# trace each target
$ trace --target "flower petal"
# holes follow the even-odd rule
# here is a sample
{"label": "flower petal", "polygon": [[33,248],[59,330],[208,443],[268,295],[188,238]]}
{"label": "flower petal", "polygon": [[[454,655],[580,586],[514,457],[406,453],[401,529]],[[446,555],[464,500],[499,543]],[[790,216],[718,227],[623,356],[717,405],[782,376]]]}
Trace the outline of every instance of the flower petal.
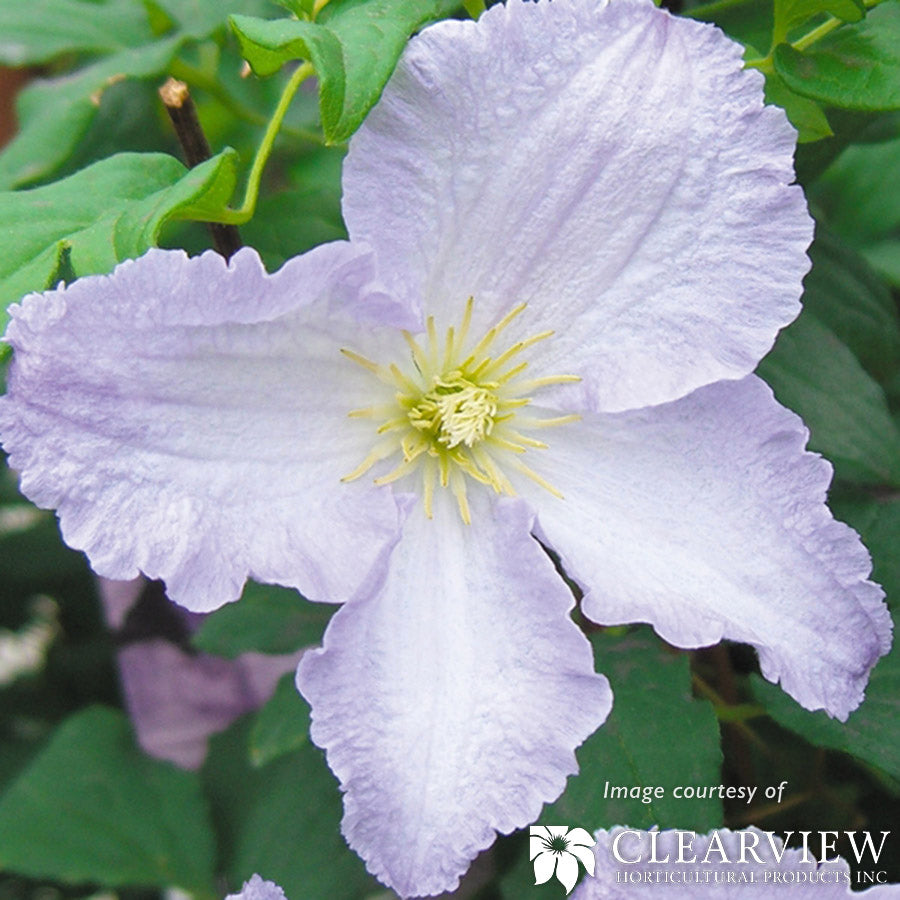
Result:
{"label": "flower petal", "polygon": [[530,847],[529,859],[533,860],[537,855],[547,850],[547,843],[551,835],[546,826],[530,826],[529,848]]}
{"label": "flower petal", "polygon": [[[293,669],[290,659],[253,654],[236,661],[200,654],[188,654],[165,640],[156,639],[127,645],[119,653],[119,669],[124,699],[141,747],[149,755],[170,761],[183,768],[199,769],[206,756],[208,738],[226,727],[239,716],[262,705],[280,676]],[[269,690],[261,695],[255,692],[252,679],[269,682]]]}
{"label": "flower petal", "polygon": [[496,320],[502,310],[522,301],[533,304],[521,327],[556,329],[555,337],[534,351],[549,368],[583,375],[586,408],[615,411],[674,399],[705,383],[747,375],[771,346],[778,329],[797,316],[812,228],[800,187],[790,186],[795,135],[782,110],[763,106],[762,76],[742,68],[741,47],[707,24],[671,16],[647,0],[544,0],[494,5],[477,23],[449,21],[428,28],[410,44],[382,97],[352,141],[345,167],[344,213],[351,236],[376,246],[382,273],[396,292],[455,325],[467,297],[474,296],[476,325]]}
{"label": "flower petal", "polygon": [[397,506],[388,493],[366,485],[341,485],[340,478],[356,466],[369,449],[368,431],[356,429],[345,415],[370,391],[371,376],[341,355],[339,338],[373,333],[372,325],[357,322],[370,294],[383,317],[400,321],[406,313],[389,310],[372,279],[372,255],[343,243],[320,247],[269,277],[253,250],[241,250],[228,265],[213,252],[192,260],[176,251],[154,251],[118,267],[111,276],[89,277],[44,295],[31,295],[15,307],[7,338],[16,350],[7,397],[0,399],[0,433],[14,468],[21,470],[22,491],[40,506],[58,508],[64,540],[87,553],[98,574],[125,580],[141,572],[166,581],[170,597],[192,609],[204,612],[239,597],[246,576],[296,587],[310,598],[338,601],[351,595],[399,533]]}
{"label": "flower petal", "polygon": [[803,450],[808,434],[798,417],[778,405],[765,383],[752,375],[739,382],[722,382],[699,390],[681,401],[633,413],[590,416],[557,432],[540,470],[567,498],[561,502],[542,491],[531,498],[538,507],[538,534],[560,553],[566,570],[587,590],[582,609],[589,618],[603,624],[650,622],[670,644],[696,648],[728,637],[757,647],[762,671],[809,709],[823,708],[842,719],[861,702],[869,671],[890,644],[890,620],[880,588],[867,580],[871,560],[854,531],[833,519],[823,500],[832,475],[829,463]]}
{"label": "flower petal", "polygon": [[571,844],[567,850],[581,861],[589,875],[594,875],[595,861],[593,847],[596,842],[592,840],[589,845],[577,844]]}
{"label": "flower petal", "polygon": [[244,883],[242,890],[239,894],[226,896],[226,900],[286,900],[283,889],[273,882],[262,879],[258,874],[254,874],[249,881]]}
{"label": "flower petal", "polygon": [[327,751],[329,763],[346,793],[343,833],[373,873],[403,896],[420,896],[453,889],[474,856],[494,840],[496,831],[507,833],[536,819],[542,803],[558,796],[577,767],[573,749],[604,721],[612,704],[607,679],[595,674],[589,645],[568,616],[573,598],[530,533],[532,518],[519,500],[492,504],[485,494],[472,495],[472,525],[463,525],[448,490],[437,491],[433,520],[426,519],[419,503],[410,514],[380,594],[354,599],[339,610],[329,625],[322,650],[307,653],[298,670],[298,686],[312,706],[312,739]]}
{"label": "flower petal", "polygon": [[555,853],[547,851],[539,855],[533,860],[535,877],[535,885],[543,884],[550,880],[553,876],[555,871],[558,858]]}
{"label": "flower petal", "polygon": [[575,827],[568,831],[566,835],[567,839],[573,844],[593,847],[596,841],[587,830],[579,827]]}
{"label": "flower petal", "polygon": [[578,861],[574,856],[564,851],[559,857],[556,869],[556,875],[558,880],[563,884],[566,889],[566,894],[570,893],[578,879],[579,875]]}

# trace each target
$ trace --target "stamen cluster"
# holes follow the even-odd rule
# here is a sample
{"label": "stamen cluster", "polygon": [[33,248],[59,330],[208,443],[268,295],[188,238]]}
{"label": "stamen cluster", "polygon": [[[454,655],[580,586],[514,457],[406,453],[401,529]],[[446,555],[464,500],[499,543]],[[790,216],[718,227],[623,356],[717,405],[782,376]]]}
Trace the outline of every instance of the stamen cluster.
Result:
{"label": "stamen cluster", "polygon": [[554,334],[548,330],[514,343],[496,357],[488,354],[500,333],[525,309],[525,303],[515,307],[468,350],[467,346],[474,299],[468,299],[460,329],[449,328],[443,341],[439,341],[433,317],[427,319],[427,343],[423,347],[408,331],[403,333],[411,352],[412,371],[406,372],[396,365],[381,366],[346,348],[341,352],[396,389],[395,402],[351,411],[350,416],[383,420],[376,433],[387,436],[377,442],[368,456],[344,481],[356,480],[378,462],[400,452],[403,460],[390,472],[374,480],[376,484],[389,484],[421,468],[425,514],[431,519],[435,485],[451,488],[464,523],[471,522],[465,476],[492,488],[496,493],[516,494],[504,468],[520,472],[558,497],[560,493],[520,459],[528,449],[545,449],[548,445],[521,432],[577,421],[577,414],[545,419],[522,415],[517,411],[531,403],[530,393],[543,387],[580,380],[574,375],[553,375],[540,378],[523,378],[529,362],[516,359],[524,350]]}

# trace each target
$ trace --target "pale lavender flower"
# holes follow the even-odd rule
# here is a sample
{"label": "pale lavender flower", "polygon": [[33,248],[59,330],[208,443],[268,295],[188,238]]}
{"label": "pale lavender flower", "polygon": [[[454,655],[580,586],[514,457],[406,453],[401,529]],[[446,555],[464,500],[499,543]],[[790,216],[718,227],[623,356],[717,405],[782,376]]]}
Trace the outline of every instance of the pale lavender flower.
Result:
{"label": "pale lavender flower", "polygon": [[877,862],[884,837],[880,833],[853,832],[854,848],[859,851],[860,875],[858,881],[846,860],[833,853],[838,834],[825,832],[825,857],[821,862],[823,832],[806,832],[808,846],[786,849],[780,835],[753,827],[738,832],[723,828],[700,834],[672,829],[656,833],[619,827],[596,832],[596,870],[593,877],[584,877],[572,895],[572,900],[658,900],[659,896],[690,897],[699,900],[744,900],[749,896],[785,896],[799,900],[834,900],[847,897],[900,898],[900,884],[878,884],[860,893],[851,892],[851,885],[872,884],[873,879],[884,879],[885,871]]}
{"label": "pale lavender flower", "polygon": [[173,600],[206,611],[238,597],[246,576],[295,587],[313,601],[346,602],[331,620],[322,649],[303,658],[297,684],[313,708],[313,736],[345,790],[344,835],[375,875],[405,897],[453,889],[472,858],[496,836],[532,822],[577,769],[573,750],[604,721],[612,701],[607,681],[594,673],[591,648],[570,619],[572,597],[535,535],[584,590],[583,612],[597,623],[649,622],[671,644],[695,648],[729,638],[756,646],[763,674],[805,704],[843,718],[861,701],[869,670],[889,645],[890,622],[858,535],[832,519],[824,502],[832,468],[805,448],[807,430],[750,371],[797,312],[813,227],[791,169],[795,135],[781,110],[763,107],[761,75],[742,70],[741,49],[711,26],[672,17],[646,0],[556,0],[534,4],[511,0],[472,22],[441,22],[412,41],[379,103],[352,141],[344,173],[344,212],[352,242],[318,247],[269,277],[251,249],[231,260],[161,251],[14,306],[8,339],[17,350],[0,427],[25,491],[37,504],[58,507],[63,536],[108,577],[161,576]]}
{"label": "pale lavender flower", "polygon": [[[143,578],[121,583],[98,578],[99,591],[108,625],[116,634],[118,667],[123,698],[141,748],[150,755],[170,761],[186,769],[199,769],[206,757],[209,737],[225,728],[238,717],[263,705],[272,694],[279,679],[285,674],[296,669],[301,653],[274,655],[248,653],[229,659],[188,651],[171,640],[155,635],[134,634],[128,616],[145,585]],[[203,618],[167,604],[175,627],[188,637],[193,620]],[[147,617],[152,622],[154,609],[150,607]]]}
{"label": "pale lavender flower", "polygon": [[258,874],[254,874],[249,881],[245,882],[240,893],[226,896],[225,900],[286,900],[284,892],[280,886],[273,882],[265,880]]}

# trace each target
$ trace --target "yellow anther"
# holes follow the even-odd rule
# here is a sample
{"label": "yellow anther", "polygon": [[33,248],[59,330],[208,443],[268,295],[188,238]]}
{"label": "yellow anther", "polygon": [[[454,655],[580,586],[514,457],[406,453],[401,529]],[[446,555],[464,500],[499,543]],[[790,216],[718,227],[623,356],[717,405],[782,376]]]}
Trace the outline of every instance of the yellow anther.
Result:
{"label": "yellow anther", "polygon": [[492,371],[500,368],[504,365],[512,358],[533,345],[552,336],[555,333],[551,330],[537,334],[527,339],[517,342],[492,362],[482,371],[485,376]]}
{"label": "yellow anther", "polygon": [[580,376],[574,375],[552,375],[520,382],[514,385],[516,391],[530,393],[545,387],[561,384],[570,383],[576,383],[581,381]]}
{"label": "yellow anther", "polygon": [[526,447],[504,438],[498,435],[491,435],[488,440],[488,443],[498,448],[508,450],[514,453],[519,454],[526,452]]}
{"label": "yellow anther", "polygon": [[430,445],[428,440],[423,435],[414,432],[408,433],[401,439],[401,447],[405,461],[412,461],[422,453],[427,451]]}
{"label": "yellow anther", "polygon": [[440,453],[435,455],[437,455],[439,470],[439,477],[440,485],[446,488],[449,483],[450,461],[449,457],[447,453]]}
{"label": "yellow anther", "polygon": [[403,329],[402,334],[407,343],[410,347],[416,364],[420,372],[428,368],[428,361],[424,351],[412,335],[407,331]]}
{"label": "yellow anther", "polygon": [[424,463],[423,472],[423,504],[426,517],[430,519],[433,518],[433,500],[436,474],[435,469],[435,464],[433,459],[426,459]]}
{"label": "yellow anther", "polygon": [[559,499],[564,499],[563,494],[547,481],[529,467],[516,458],[511,461],[511,466],[521,473],[555,496]]}
{"label": "yellow anther", "polygon": [[388,383],[394,383],[388,370],[357,353],[346,348],[342,348],[341,353],[374,374],[382,381]]}
{"label": "yellow anther", "polygon": [[400,479],[407,474],[414,470],[415,466],[415,460],[403,460],[397,467],[387,474],[378,478],[374,479],[374,483],[379,486],[388,484]]}
{"label": "yellow anther", "polygon": [[578,414],[570,414],[563,416],[546,418],[526,417],[519,417],[516,421],[524,428],[542,428],[555,427],[580,421],[582,417]]}
{"label": "yellow anther", "polygon": [[527,436],[523,435],[518,431],[510,428],[506,428],[503,433],[506,438],[526,447],[531,447],[537,449],[547,449],[548,445],[543,442]]}
{"label": "yellow anther", "polygon": [[406,392],[415,392],[419,389],[415,382],[403,374],[396,364],[391,364],[389,370],[397,387]]}
{"label": "yellow anther", "polygon": [[500,333],[503,330],[526,308],[526,304],[522,303],[515,307],[494,326],[488,331],[471,352],[469,356],[463,364],[464,367],[482,358],[485,353]]}
{"label": "yellow anther", "polygon": [[[498,386],[509,382],[528,367],[528,362],[522,362],[507,372],[497,377]],[[530,402],[530,398],[528,398],[526,402]]]}
{"label": "yellow anther", "polygon": [[382,424],[376,431],[376,433],[381,434],[391,430],[395,430],[406,427],[407,423],[407,417],[396,417],[398,418],[391,419]]}
{"label": "yellow anther", "polygon": [[346,356],[395,389],[394,401],[350,411],[350,417],[382,421],[375,433],[388,435],[344,481],[356,479],[380,462],[398,454],[400,458],[390,471],[375,478],[376,485],[390,484],[420,471],[424,513],[430,519],[434,511],[434,493],[437,486],[451,489],[462,521],[469,525],[471,517],[466,479],[490,487],[496,494],[516,494],[503,468],[512,468],[559,498],[562,494],[520,459],[530,450],[546,450],[547,444],[523,432],[577,421],[577,414],[545,418],[520,415],[519,410],[531,403],[530,393],[546,386],[578,381],[578,376],[565,374],[526,379],[520,377],[529,364],[526,359],[512,365],[516,357],[554,333],[546,330],[514,342],[494,357],[488,353],[500,334],[526,309],[525,303],[514,306],[471,347],[467,348],[475,302],[468,298],[459,328],[449,327],[441,340],[433,317],[426,318],[425,339],[402,331],[411,355],[404,366],[378,364],[351,350],[341,350]]}
{"label": "yellow anther", "polygon": [[435,364],[437,360],[438,348],[438,341],[435,323],[433,316],[428,316],[426,324],[429,341],[429,352],[431,365]]}
{"label": "yellow anther", "polygon": [[451,474],[450,488],[456,499],[462,520],[467,525],[471,524],[471,518],[466,489],[465,480],[462,474],[459,470],[454,470]]}
{"label": "yellow anther", "polygon": [[378,443],[358,467],[348,474],[341,478],[341,482],[350,482],[360,477],[380,461],[389,457],[399,449],[400,443],[395,437]]}

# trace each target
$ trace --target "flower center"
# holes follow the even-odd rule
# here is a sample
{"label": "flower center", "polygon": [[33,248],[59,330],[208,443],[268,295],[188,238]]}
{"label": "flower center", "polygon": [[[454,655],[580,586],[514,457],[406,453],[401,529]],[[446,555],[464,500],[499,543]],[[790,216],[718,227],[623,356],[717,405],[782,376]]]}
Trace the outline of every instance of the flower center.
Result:
{"label": "flower center", "polygon": [[432,378],[432,389],[424,395],[419,403],[409,411],[408,417],[413,427],[427,433],[449,449],[463,443],[470,448],[492,432],[498,407],[497,398],[489,388],[495,388],[496,384],[481,386],[468,380],[457,370],[443,376],[437,375]]}
{"label": "flower center", "polygon": [[427,344],[421,345],[409,332],[402,332],[411,350],[412,367],[381,366],[346,348],[341,352],[395,389],[394,402],[351,411],[348,415],[382,421],[376,433],[383,436],[360,466],[341,480],[350,481],[361,476],[377,463],[399,452],[403,459],[390,473],[375,479],[375,484],[387,484],[421,468],[425,513],[431,519],[434,490],[437,484],[453,491],[463,522],[470,523],[466,478],[490,486],[496,493],[516,494],[505,470],[516,470],[560,498],[560,493],[520,459],[528,449],[544,449],[548,445],[521,432],[574,422],[579,415],[540,418],[522,414],[521,409],[532,402],[528,394],[543,387],[580,380],[576,375],[552,375],[534,379],[523,376],[529,362],[517,359],[524,350],[553,335],[549,330],[516,342],[494,357],[490,352],[499,334],[526,308],[524,303],[514,308],[473,346],[467,341],[474,301],[469,297],[460,329],[449,328],[443,342],[438,338],[433,317],[427,319]]}
{"label": "flower center", "polygon": [[549,842],[548,849],[558,854],[567,851],[569,842],[566,838],[560,835],[553,836]]}

